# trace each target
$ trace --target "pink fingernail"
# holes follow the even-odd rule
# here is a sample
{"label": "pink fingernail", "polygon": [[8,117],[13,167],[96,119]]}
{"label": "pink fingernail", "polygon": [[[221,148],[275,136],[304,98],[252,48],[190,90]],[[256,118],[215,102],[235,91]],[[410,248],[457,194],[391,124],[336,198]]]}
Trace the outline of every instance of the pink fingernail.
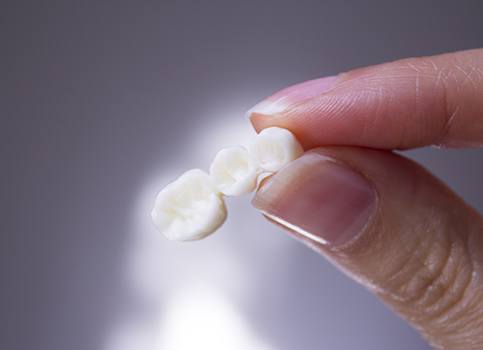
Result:
{"label": "pink fingernail", "polygon": [[333,246],[343,245],[357,237],[366,225],[376,206],[376,197],[373,187],[366,178],[350,168],[315,152],[309,152],[291,163],[269,179],[259,190],[252,203],[258,209],[270,218],[293,231],[297,232],[303,240]]}
{"label": "pink fingernail", "polygon": [[305,100],[309,100],[329,90],[335,83],[338,77],[339,76],[331,76],[308,81],[288,87],[279,91],[255,105],[255,106],[248,110],[247,115],[249,118],[253,113],[267,115],[274,115],[282,112],[294,104],[299,103]]}

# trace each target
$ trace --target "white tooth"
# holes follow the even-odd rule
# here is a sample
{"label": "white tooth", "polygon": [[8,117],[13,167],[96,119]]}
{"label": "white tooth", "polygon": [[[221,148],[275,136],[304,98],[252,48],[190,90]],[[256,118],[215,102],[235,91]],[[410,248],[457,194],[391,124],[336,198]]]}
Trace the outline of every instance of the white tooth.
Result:
{"label": "white tooth", "polygon": [[258,172],[258,166],[256,162],[244,147],[237,146],[221,149],[216,155],[210,167],[210,174],[218,190],[224,194],[232,196],[245,194],[254,191],[256,187]]}
{"label": "white tooth", "polygon": [[263,130],[255,137],[248,149],[250,153],[257,161],[263,170],[271,172],[275,172],[281,169],[285,165],[291,161],[301,156],[303,152],[303,148],[293,134],[289,130],[276,127],[271,127]]}
{"label": "white tooth", "polygon": [[226,218],[226,209],[223,199],[220,194],[216,189],[209,175],[203,171],[198,169],[194,169],[186,172],[159,192],[156,198],[154,207],[151,213],[152,220],[156,227],[161,232],[169,239],[182,241],[200,239],[212,233],[223,223]]}

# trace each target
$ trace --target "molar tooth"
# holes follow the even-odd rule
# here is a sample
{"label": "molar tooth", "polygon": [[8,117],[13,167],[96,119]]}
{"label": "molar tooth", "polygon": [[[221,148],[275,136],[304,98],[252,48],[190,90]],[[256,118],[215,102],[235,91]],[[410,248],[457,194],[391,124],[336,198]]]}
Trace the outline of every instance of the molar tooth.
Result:
{"label": "molar tooth", "polygon": [[158,230],[164,234],[168,239],[183,241],[200,239],[210,234],[220,227],[226,218],[226,209],[224,201],[222,197],[215,187],[209,175],[205,172],[199,169],[194,169],[186,172],[159,192],[156,198],[154,207],[151,213],[152,220]]}
{"label": "molar tooth", "polygon": [[257,177],[259,173],[257,163],[244,147],[238,146],[232,146],[220,150],[216,155],[210,167],[210,175],[215,185],[220,192],[226,195],[233,196],[245,194],[255,190],[257,182]]}
{"label": "molar tooth", "polygon": [[302,147],[296,138],[289,130],[277,127],[271,127],[263,130],[256,136],[248,148],[249,152],[257,161],[259,165],[263,170],[271,172],[276,172],[291,161],[301,156],[303,152],[303,148]]}
{"label": "molar tooth", "polygon": [[199,169],[190,170],[186,172],[159,192],[156,198],[154,207],[151,213],[152,220],[157,229],[169,239],[183,241],[201,239],[212,233],[222,225],[226,218],[226,208],[222,194],[233,196],[248,193],[256,189],[257,185],[257,180],[261,181],[261,178],[279,170],[288,163],[302,155],[303,149],[293,134],[288,130],[276,127],[272,127],[263,130],[255,137],[248,150],[241,146],[226,147],[217,153],[211,165],[209,174]]}

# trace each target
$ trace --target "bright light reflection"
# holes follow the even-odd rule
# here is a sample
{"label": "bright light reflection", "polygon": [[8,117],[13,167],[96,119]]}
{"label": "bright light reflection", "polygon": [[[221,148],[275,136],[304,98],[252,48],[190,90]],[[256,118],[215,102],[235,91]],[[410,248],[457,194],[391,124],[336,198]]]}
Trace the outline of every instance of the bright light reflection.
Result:
{"label": "bright light reflection", "polygon": [[211,161],[216,153],[223,147],[238,145],[246,146],[251,139],[256,133],[252,127],[248,119],[244,118],[243,113],[234,113],[228,109],[223,111],[213,111],[213,115],[219,116],[214,123],[210,123],[200,126],[193,138],[191,150],[196,150],[196,158],[201,161],[200,166],[204,167],[204,169],[208,169]]}
{"label": "bright light reflection", "polygon": [[[232,242],[238,237],[254,230],[250,222],[243,225],[230,225],[230,219],[221,229],[218,237],[202,243],[185,245],[169,242],[153,229],[149,216],[155,194],[165,185],[176,178],[187,167],[200,167],[207,170],[214,155],[221,147],[239,144],[245,145],[255,133],[247,121],[241,115],[236,118],[227,117],[235,108],[229,108],[225,111],[215,111],[216,123],[199,128],[195,136],[184,141],[186,146],[179,151],[179,161],[157,165],[145,180],[133,209],[133,235],[126,254],[126,275],[129,289],[134,292],[136,297],[150,304],[149,309],[157,316],[144,322],[139,322],[127,315],[123,318],[128,325],[117,324],[107,338],[104,350],[247,350],[269,350],[269,346],[261,341],[226,293],[238,297],[246,297],[251,294],[251,288],[258,285],[254,271],[256,265],[259,272],[260,264],[240,252]],[[275,241],[264,247],[263,240],[270,237],[256,237],[266,254],[268,249],[281,252]],[[223,238],[223,232],[235,234],[229,239]]]}
{"label": "bright light reflection", "polygon": [[160,345],[157,349],[168,350],[188,350],[199,349],[222,350],[244,350],[248,349],[259,350],[269,350],[268,346],[257,339],[241,316],[230,302],[220,294],[213,290],[196,288],[184,291],[176,294],[168,300],[166,312],[163,319],[160,337]]}

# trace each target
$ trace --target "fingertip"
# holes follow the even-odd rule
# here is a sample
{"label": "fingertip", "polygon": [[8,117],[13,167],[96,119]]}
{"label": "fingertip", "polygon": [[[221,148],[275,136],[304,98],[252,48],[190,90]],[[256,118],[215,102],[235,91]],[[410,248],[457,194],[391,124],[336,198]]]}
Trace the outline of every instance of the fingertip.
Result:
{"label": "fingertip", "polygon": [[292,132],[296,136],[298,141],[304,144],[304,140],[300,138],[300,136],[297,132],[296,125],[291,125],[294,123],[290,123],[290,119],[287,119],[284,115],[277,116],[255,112],[250,112],[250,114],[248,117],[255,131],[259,133],[263,130],[270,127],[278,127],[286,129]]}
{"label": "fingertip", "polygon": [[333,145],[358,146],[385,149],[405,149],[434,145],[466,147],[480,147],[483,143],[483,121],[482,117],[483,101],[480,97],[483,90],[483,86],[477,72],[481,71],[481,60],[483,49],[423,58],[412,58],[359,69],[340,74],[336,77],[323,78],[295,85],[282,90],[259,103],[248,112],[253,126],[258,131],[269,126],[277,126],[289,129],[297,135],[304,146],[310,147]]}
{"label": "fingertip", "polygon": [[313,240],[333,246],[343,245],[359,234],[374,210],[376,201],[375,192],[371,184],[361,175],[352,169],[318,152],[308,152],[282,169],[261,187],[257,193],[252,203],[254,207],[273,220]]}
{"label": "fingertip", "polygon": [[246,115],[248,119],[257,133],[258,133],[262,130],[267,126],[267,120],[268,116],[261,114],[248,111]]}

